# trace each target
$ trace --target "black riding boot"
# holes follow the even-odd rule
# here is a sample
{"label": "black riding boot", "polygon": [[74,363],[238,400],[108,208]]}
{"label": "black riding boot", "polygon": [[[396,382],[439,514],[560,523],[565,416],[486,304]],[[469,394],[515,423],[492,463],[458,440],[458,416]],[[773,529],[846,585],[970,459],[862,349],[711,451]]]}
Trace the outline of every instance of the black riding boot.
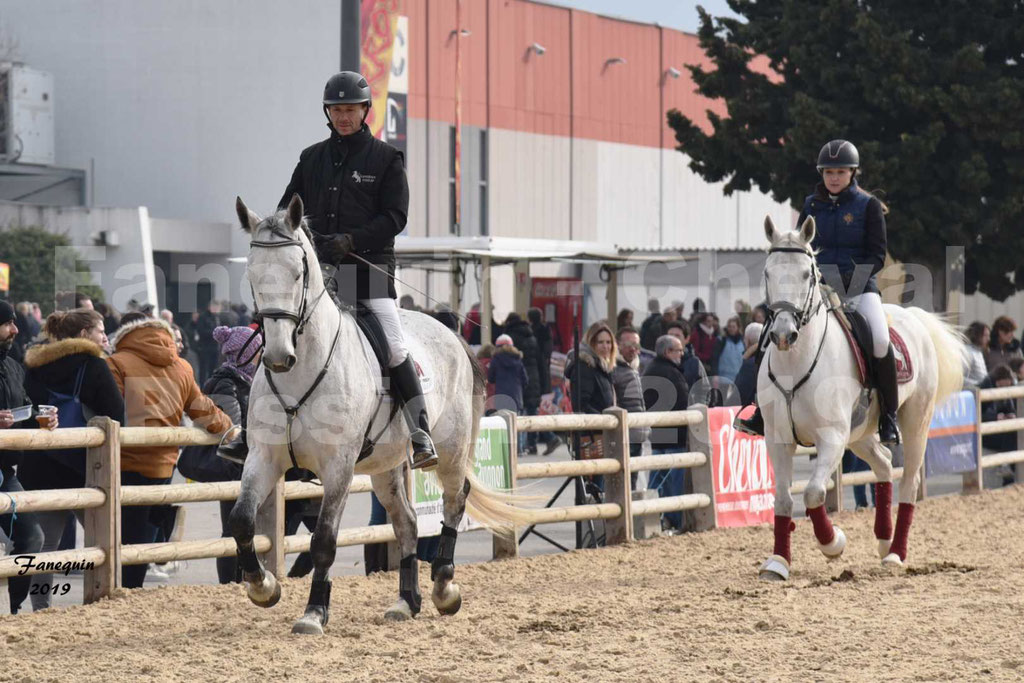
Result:
{"label": "black riding boot", "polygon": [[765,429],[763,417],[760,407],[756,402],[756,379],[759,375],[760,366],[763,358],[763,352],[759,350],[755,356],[755,411],[749,418],[741,419],[738,414],[734,422],[733,428],[744,433],[754,436],[764,436]]}
{"label": "black riding boot", "polygon": [[390,368],[389,372],[398,394],[403,403],[403,412],[411,433],[411,439],[413,446],[412,469],[435,467],[438,460],[429,431],[429,423],[425,401],[412,357],[410,356],[400,365]]}
{"label": "black riding boot", "polygon": [[245,430],[243,429],[235,440],[221,445],[217,450],[217,456],[238,464],[243,465],[248,454],[248,448],[245,435]]}
{"label": "black riding boot", "polygon": [[895,445],[900,443],[900,436],[897,418],[897,412],[899,404],[896,365],[893,348],[890,343],[887,355],[879,359],[874,359],[874,380],[880,400],[879,436],[882,443],[886,445]]}

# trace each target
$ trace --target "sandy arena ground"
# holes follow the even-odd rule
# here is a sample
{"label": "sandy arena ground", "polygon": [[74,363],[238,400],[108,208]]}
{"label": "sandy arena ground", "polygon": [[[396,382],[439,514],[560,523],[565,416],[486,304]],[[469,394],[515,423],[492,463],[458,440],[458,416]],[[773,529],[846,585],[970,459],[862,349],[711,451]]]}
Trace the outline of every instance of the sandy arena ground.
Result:
{"label": "sandy arena ground", "polygon": [[759,583],[755,570],[772,546],[769,528],[733,529],[647,541],[620,547],[458,567],[456,578],[463,588],[464,608],[456,617],[440,618],[427,598],[429,566],[420,567],[425,609],[415,621],[392,625],[381,616],[397,595],[397,575],[334,578],[331,621],[321,638],[292,636],[289,628],[303,610],[309,580],[285,580],[283,600],[266,611],[249,604],[241,586],[179,586],[123,593],[101,603],[0,618],[0,681],[134,680],[155,681],[229,680],[486,681],[726,681],[1021,680],[1024,676],[1021,625],[1024,621],[1024,487],[1018,486],[971,497],[949,496],[924,501],[918,508],[911,537],[909,570],[895,575],[881,568],[875,554],[871,512],[846,512],[835,518],[850,539],[845,558],[829,564],[815,548],[809,520],[799,520],[794,538],[794,573],[788,585]]}

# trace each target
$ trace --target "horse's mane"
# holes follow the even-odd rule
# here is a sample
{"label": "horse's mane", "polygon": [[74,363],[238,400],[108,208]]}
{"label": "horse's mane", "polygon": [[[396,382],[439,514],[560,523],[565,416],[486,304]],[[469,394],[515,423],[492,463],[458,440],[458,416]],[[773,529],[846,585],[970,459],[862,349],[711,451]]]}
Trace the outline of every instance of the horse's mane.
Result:
{"label": "horse's mane", "polygon": [[798,229],[782,233],[776,241],[771,244],[770,248],[792,248],[805,249],[816,258],[818,251],[808,244],[804,243],[800,236],[800,232]]}
{"label": "horse's mane", "polygon": [[[262,230],[268,230],[272,233],[285,236],[292,232],[287,223],[286,216],[287,212],[284,208],[274,214],[265,218],[257,225],[253,235]],[[312,246],[314,244],[312,233],[304,216],[299,226]]]}

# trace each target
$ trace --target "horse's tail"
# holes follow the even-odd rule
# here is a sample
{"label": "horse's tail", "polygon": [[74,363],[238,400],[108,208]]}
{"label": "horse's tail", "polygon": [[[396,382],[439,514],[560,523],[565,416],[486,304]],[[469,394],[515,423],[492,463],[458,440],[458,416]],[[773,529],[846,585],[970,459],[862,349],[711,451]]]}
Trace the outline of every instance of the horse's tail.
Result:
{"label": "horse's tail", "polygon": [[945,399],[963,387],[963,359],[966,353],[966,340],[962,333],[940,316],[916,307],[909,307],[908,310],[926,329],[935,349],[938,366],[938,382],[934,405],[941,405]]}
{"label": "horse's tail", "polygon": [[462,336],[458,335],[471,364],[473,380],[473,422],[471,443],[473,445],[468,463],[467,480],[470,489],[466,499],[466,511],[476,521],[495,533],[507,535],[511,534],[513,529],[512,525],[526,525],[531,523],[530,510],[520,506],[524,503],[540,501],[541,497],[524,495],[509,491],[500,491],[492,489],[478,479],[474,473],[475,447],[479,432],[480,420],[483,416],[486,393],[487,380],[482,367]]}

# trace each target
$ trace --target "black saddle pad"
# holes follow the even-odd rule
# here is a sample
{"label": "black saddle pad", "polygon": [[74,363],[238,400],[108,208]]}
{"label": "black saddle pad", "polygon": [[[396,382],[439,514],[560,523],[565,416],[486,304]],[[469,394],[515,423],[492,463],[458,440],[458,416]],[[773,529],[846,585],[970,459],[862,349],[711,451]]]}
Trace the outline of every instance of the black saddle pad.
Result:
{"label": "black saddle pad", "polygon": [[875,360],[873,354],[873,336],[869,325],[864,317],[858,312],[847,309],[845,312],[850,323],[853,335],[862,353],[866,365],[869,384],[873,384],[874,370]]}
{"label": "black saddle pad", "polygon": [[380,366],[382,376],[388,376],[388,369],[389,351],[386,337],[379,321],[372,311],[361,303],[357,303],[355,307],[355,317],[357,324],[367,338]]}

